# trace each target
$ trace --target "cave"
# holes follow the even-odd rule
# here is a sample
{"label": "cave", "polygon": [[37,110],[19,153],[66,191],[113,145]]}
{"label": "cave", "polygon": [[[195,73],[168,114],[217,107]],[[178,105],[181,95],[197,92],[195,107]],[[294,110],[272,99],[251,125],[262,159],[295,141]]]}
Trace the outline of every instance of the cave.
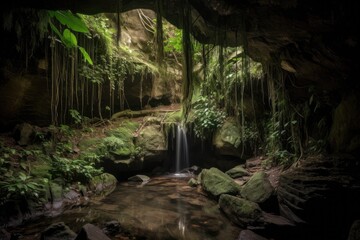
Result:
{"label": "cave", "polygon": [[70,1],[15,0],[1,3],[0,110],[0,239],[234,239],[245,240],[320,239],[351,240],[360,239],[360,86],[357,79],[359,8],[354,0],[337,1],[277,0],[164,0]]}

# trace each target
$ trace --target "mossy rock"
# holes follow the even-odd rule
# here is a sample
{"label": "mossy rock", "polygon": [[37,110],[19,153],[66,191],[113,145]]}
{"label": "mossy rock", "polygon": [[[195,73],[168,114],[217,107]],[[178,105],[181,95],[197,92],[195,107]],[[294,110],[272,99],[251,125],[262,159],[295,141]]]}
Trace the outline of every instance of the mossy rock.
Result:
{"label": "mossy rock", "polygon": [[250,173],[241,166],[239,165],[225,172],[227,174],[231,177],[233,178],[237,178],[245,176],[248,176],[249,174]]}
{"label": "mossy rock", "polygon": [[250,225],[255,226],[261,222],[262,212],[258,204],[255,203],[242,198],[240,198],[226,194],[221,194],[219,201],[219,206],[231,221],[240,226],[245,228]]}
{"label": "mossy rock", "polygon": [[213,144],[216,148],[216,150],[219,154],[224,155],[234,156],[237,157],[241,157],[241,152],[239,149],[239,147],[241,143],[241,130],[234,118],[228,118],[223,124],[215,133],[214,137],[213,138]]}
{"label": "mossy rock", "polygon": [[117,180],[112,174],[106,173],[104,173],[100,175],[95,177],[90,181],[89,186],[92,191],[96,194],[108,195],[110,193],[114,190],[116,186]]}
{"label": "mossy rock", "polygon": [[132,140],[133,138],[133,134],[139,127],[141,125],[137,122],[127,121],[125,121],[121,123],[120,127],[113,129],[110,130],[105,133],[108,137],[109,136],[113,135],[121,139],[126,140]]}
{"label": "mossy rock", "polygon": [[262,203],[266,201],[273,195],[274,191],[274,189],[269,180],[266,173],[264,172],[256,172],[243,187],[241,191],[241,196],[251,201],[258,203]]}
{"label": "mossy rock", "polygon": [[236,184],[232,178],[223,172],[216,168],[211,168],[209,169],[203,169],[201,173],[201,184],[204,190],[208,193],[215,197],[217,197],[223,194],[237,195],[240,191],[240,187],[237,183]]}
{"label": "mossy rock", "polygon": [[108,137],[104,138],[99,148],[98,149],[98,154],[101,155],[106,155],[109,153],[113,154],[115,157],[115,159],[120,159],[129,158],[131,155],[135,150],[135,146],[132,140],[133,139],[121,138],[114,135],[113,135]]}
{"label": "mossy rock", "polygon": [[144,157],[157,155],[159,152],[163,152],[167,150],[166,142],[165,137],[160,126],[158,125],[150,125],[145,127],[140,131],[140,132],[138,137],[136,141],[136,145],[141,147],[145,156]]}

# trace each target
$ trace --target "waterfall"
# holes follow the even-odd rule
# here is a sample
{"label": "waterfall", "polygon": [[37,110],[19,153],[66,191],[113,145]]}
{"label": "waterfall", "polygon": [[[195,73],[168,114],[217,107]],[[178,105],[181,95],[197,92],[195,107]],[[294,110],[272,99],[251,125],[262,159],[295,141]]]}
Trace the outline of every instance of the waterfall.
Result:
{"label": "waterfall", "polygon": [[190,167],[189,166],[188,145],[186,133],[186,128],[182,124],[178,124],[177,126],[176,137],[176,168],[174,172],[179,173],[182,169]]}

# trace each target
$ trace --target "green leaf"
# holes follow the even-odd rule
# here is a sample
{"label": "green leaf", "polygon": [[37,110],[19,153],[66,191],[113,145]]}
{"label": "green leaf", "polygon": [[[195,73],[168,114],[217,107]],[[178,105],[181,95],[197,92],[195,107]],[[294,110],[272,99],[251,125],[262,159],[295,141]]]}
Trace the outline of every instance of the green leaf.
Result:
{"label": "green leaf", "polygon": [[75,35],[68,29],[65,29],[63,32],[63,37],[65,45],[69,48],[76,47],[77,45],[77,39]]}
{"label": "green leaf", "polygon": [[51,21],[52,20],[49,20],[49,24],[51,28],[58,36],[63,43],[64,41],[63,36],[57,28]]}
{"label": "green leaf", "polygon": [[65,25],[72,30],[78,32],[84,33],[88,33],[89,31],[86,25],[83,20],[75,15],[69,11],[56,11],[52,13],[49,13],[49,15],[53,14],[58,21],[62,24]]}
{"label": "green leaf", "polygon": [[87,52],[83,47],[79,47],[79,49],[83,56],[86,61],[91,65],[93,65],[93,62],[90,56]]}

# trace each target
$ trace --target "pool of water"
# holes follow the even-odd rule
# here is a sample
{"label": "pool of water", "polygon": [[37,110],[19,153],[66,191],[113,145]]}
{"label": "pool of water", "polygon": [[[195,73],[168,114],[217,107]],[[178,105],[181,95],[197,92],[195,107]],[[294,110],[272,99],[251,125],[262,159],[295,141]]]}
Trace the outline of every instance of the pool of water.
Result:
{"label": "pool of water", "polygon": [[[200,240],[224,239],[229,240],[236,239],[239,234],[240,230],[237,226],[233,225],[222,213],[219,209],[215,200],[209,199],[200,189],[190,187],[187,183],[190,176],[182,175],[170,175],[153,178],[145,184],[138,184],[127,182],[119,183],[117,187],[113,193],[99,201],[95,201],[85,206],[65,211],[61,216],[50,218],[42,218],[9,231],[19,233],[24,237],[20,239],[39,239],[40,232],[52,223],[64,221],[70,228],[76,232],[86,223],[92,223],[102,228],[106,222],[115,220],[119,222],[123,231],[129,233],[137,239],[173,239]],[[110,237],[113,239],[124,239],[122,234]]]}

